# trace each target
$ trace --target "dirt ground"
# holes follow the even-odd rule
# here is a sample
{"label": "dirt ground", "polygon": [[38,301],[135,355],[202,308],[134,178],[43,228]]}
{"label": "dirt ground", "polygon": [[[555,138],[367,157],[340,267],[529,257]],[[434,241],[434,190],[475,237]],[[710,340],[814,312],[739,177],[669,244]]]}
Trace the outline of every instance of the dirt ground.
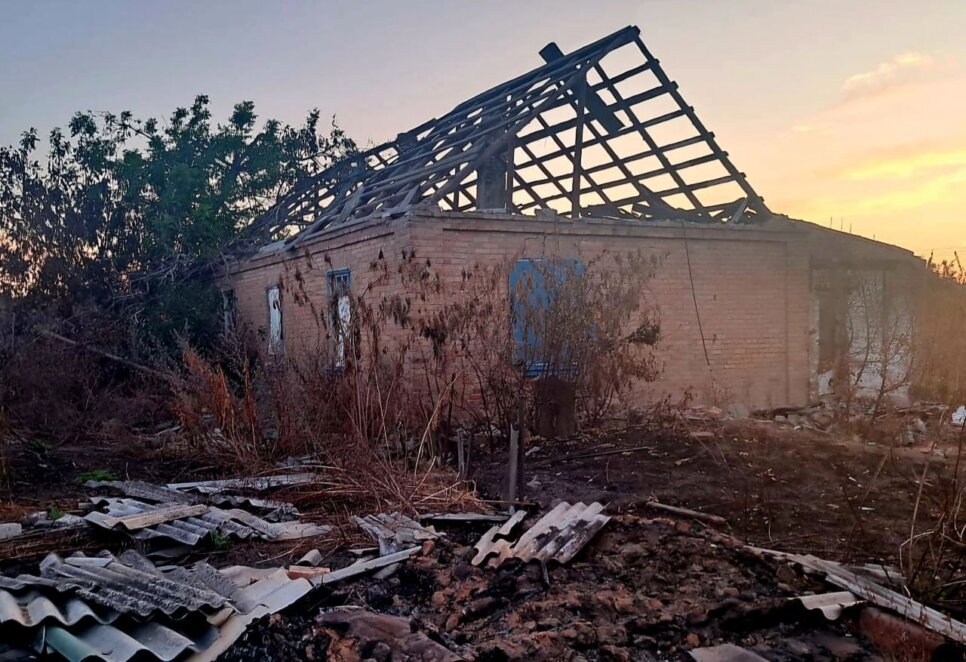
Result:
{"label": "dirt ground", "polygon": [[163,483],[206,479],[214,476],[212,467],[208,467],[181,454],[175,455],[160,448],[150,447],[135,440],[123,441],[95,440],[55,444],[24,436],[10,436],[2,444],[3,479],[0,483],[0,519],[16,517],[18,513],[28,513],[55,507],[64,512],[76,511],[77,499],[87,495],[82,483],[86,480],[140,480]]}
{"label": "dirt ground", "polygon": [[[564,440],[530,439],[521,498],[549,507],[559,500],[607,503],[610,511],[655,515],[643,502],[651,497],[669,505],[684,506],[727,518],[727,532],[755,545],[855,562],[895,561],[900,546],[908,537],[923,468],[928,463],[927,479],[919,505],[919,518],[925,520],[942,505],[956,460],[955,447],[938,450],[880,444],[748,419],[689,421],[686,425],[661,422],[583,434]],[[7,444],[3,458],[9,473],[7,498],[0,503],[0,518],[7,521],[41,509],[77,512],[77,498],[87,496],[82,483],[94,474],[162,483],[215,478],[214,470],[186,456],[133,444],[116,444],[104,441],[53,447],[26,439]],[[504,494],[506,453],[499,448],[490,454],[485,446],[476,450],[474,480],[482,495],[498,499]]]}
{"label": "dirt ground", "polygon": [[[484,660],[685,660],[689,649],[734,642],[772,660],[823,660],[877,659],[873,643],[852,633],[850,615],[833,622],[803,608],[793,598],[807,591],[827,592],[828,587],[752,555],[736,540],[700,525],[672,519],[621,516],[614,519],[568,566],[525,565],[513,559],[497,569],[470,566],[472,536],[463,528],[447,527],[448,537],[430,554],[416,559],[388,580],[368,578],[336,591],[318,606],[323,610],[345,606],[412,619],[411,627],[465,659]],[[381,642],[390,649],[397,645],[378,631],[367,638],[343,641],[344,634],[319,622],[312,611],[277,616],[249,631],[223,659],[336,660],[364,659]],[[380,659],[411,659],[398,654]]]}
{"label": "dirt ground", "polygon": [[[675,420],[584,434],[565,440],[530,439],[521,498],[545,510],[560,501],[602,501],[614,519],[568,566],[507,563],[498,569],[471,567],[472,545],[487,527],[449,526],[433,550],[404,565],[389,579],[364,578],[324,592],[249,629],[223,659],[310,660],[403,659],[377,634],[363,641],[323,620],[328,610],[349,606],[399,621],[428,646],[474,660],[639,660],[682,659],[693,648],[733,642],[772,660],[924,659],[920,650],[895,656],[864,637],[856,613],[831,622],[793,600],[804,593],[836,590],[777,562],[756,557],[743,543],[853,563],[895,564],[916,510],[922,527],[941,509],[957,459],[955,449],[896,446],[753,420]],[[81,483],[92,472],[161,483],[213,477],[212,468],[156,449],[108,443],[54,447],[19,440],[5,448],[10,498],[0,508],[0,520],[9,521],[38,510],[77,511],[78,500],[89,495]],[[213,565],[286,566],[312,546],[322,549],[325,565],[338,568],[352,561],[344,549],[366,543],[357,530],[344,525],[329,540],[287,545],[252,541],[198,552]],[[504,493],[506,450],[477,448],[472,477],[482,495],[498,500]],[[34,553],[105,548],[104,539],[67,532],[60,538],[45,537]],[[651,499],[724,517],[727,523],[713,527],[685,518],[669,517],[646,504]],[[274,494],[310,512],[309,494]]]}
{"label": "dirt ground", "polygon": [[[726,531],[745,541],[768,548],[812,554],[835,560],[895,563],[900,545],[908,538],[924,465],[929,464],[927,482],[920,501],[919,516],[924,521],[942,504],[956,460],[955,448],[940,449],[891,446],[776,425],[770,421],[744,420],[698,421],[686,425],[646,425],[556,441],[531,439],[521,498],[549,506],[560,500],[609,503],[610,511],[655,514],[642,502],[652,498],[669,505],[682,506],[727,518]],[[475,476],[480,491],[492,495],[504,493],[506,457],[502,452],[487,456]]]}

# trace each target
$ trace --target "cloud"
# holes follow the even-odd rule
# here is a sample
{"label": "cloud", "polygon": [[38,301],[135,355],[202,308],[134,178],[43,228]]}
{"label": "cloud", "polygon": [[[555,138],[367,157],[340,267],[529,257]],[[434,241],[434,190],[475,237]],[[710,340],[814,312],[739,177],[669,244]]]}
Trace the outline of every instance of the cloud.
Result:
{"label": "cloud", "polygon": [[966,147],[922,150],[913,153],[896,155],[889,157],[869,159],[847,168],[841,174],[845,179],[855,181],[884,180],[906,180],[926,175],[933,176],[952,172],[966,167]]}
{"label": "cloud", "polygon": [[921,250],[959,243],[966,200],[966,134],[961,118],[966,117],[966,69],[949,56],[924,51],[903,53],[854,76],[825,80],[826,92],[839,92],[826,104],[796,118],[770,142],[762,141],[763,158],[754,182],[773,208],[797,217],[828,223],[829,218],[841,219],[857,233]]}
{"label": "cloud", "polygon": [[855,204],[854,209],[858,212],[904,211],[923,210],[931,206],[946,203],[950,203],[962,200],[962,192],[966,183],[966,164],[962,167],[953,169],[945,174],[905,187],[901,187],[875,195],[864,197]]}
{"label": "cloud", "polygon": [[[859,155],[868,155],[872,150],[891,151],[902,145],[922,147],[930,142],[936,151],[949,151],[951,134],[962,132],[962,117],[966,116],[966,71],[951,60],[945,60],[927,74],[911,77],[906,73],[893,75],[887,83],[884,77],[876,82],[866,78],[864,83],[854,83],[852,96],[845,94],[838,100],[809,114],[797,118],[782,135],[786,141],[786,149],[803,149],[828,164],[832,162],[856,162]],[[925,55],[906,54],[889,60],[911,63],[928,61]]]}
{"label": "cloud", "polygon": [[843,82],[843,90],[847,97],[852,98],[877,94],[897,85],[905,85],[937,69],[938,63],[932,55],[916,52],[905,52],[897,55],[885,62],[880,63],[874,69],[850,76]]}

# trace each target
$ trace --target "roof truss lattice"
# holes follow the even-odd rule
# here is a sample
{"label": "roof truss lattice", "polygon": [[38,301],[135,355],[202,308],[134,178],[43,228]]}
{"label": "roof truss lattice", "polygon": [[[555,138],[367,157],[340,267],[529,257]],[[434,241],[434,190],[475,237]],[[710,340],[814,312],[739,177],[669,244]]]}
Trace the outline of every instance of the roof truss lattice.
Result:
{"label": "roof truss lattice", "polygon": [[432,120],[388,142],[351,157],[300,183],[276,206],[254,222],[247,233],[250,241],[302,242],[335,225],[400,214],[417,205],[429,204],[457,212],[496,209],[525,214],[546,208],[574,218],[594,215],[720,222],[747,221],[769,210],[708,131],[640,39],[638,28],[629,27],[567,55],[551,43],[540,52],[547,64],[465,101],[441,118]]}

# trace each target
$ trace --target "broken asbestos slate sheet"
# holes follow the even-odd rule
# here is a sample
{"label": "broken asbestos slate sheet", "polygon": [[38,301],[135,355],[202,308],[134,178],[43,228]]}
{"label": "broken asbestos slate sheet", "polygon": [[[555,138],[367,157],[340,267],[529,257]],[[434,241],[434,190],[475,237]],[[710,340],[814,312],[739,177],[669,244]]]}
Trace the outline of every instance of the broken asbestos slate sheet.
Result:
{"label": "broken asbestos slate sheet", "polygon": [[225,509],[204,505],[149,504],[133,499],[109,497],[95,497],[93,501],[102,505],[107,512],[93,511],[84,518],[90,523],[105,529],[124,531],[138,539],[166,538],[192,546],[213,533],[244,539],[254,536],[271,541],[283,541],[326,534],[332,530],[329,526],[295,521],[277,523],[268,521],[243,509]]}
{"label": "broken asbestos slate sheet", "polygon": [[313,588],[307,580],[289,578],[284,569],[260,570],[235,567],[231,573],[223,573],[202,562],[189,567],[159,567],[131,549],[117,556],[105,552],[93,557],[76,554],[64,559],[52,554],[41,563],[39,575],[0,576],[0,642],[34,648],[39,652],[55,652],[70,660],[104,659],[113,662],[124,662],[136,656],[172,661],[193,652],[195,660],[211,660],[230,646],[253,620],[287,607]]}
{"label": "broken asbestos slate sheet", "polygon": [[409,517],[398,512],[369,515],[363,518],[355,517],[354,520],[359,527],[373,538],[379,544],[381,556],[399,551],[404,548],[430,540],[438,539],[442,535],[431,526],[425,527]]}
{"label": "broken asbestos slate sheet", "polygon": [[602,514],[603,506],[598,501],[588,506],[582,503],[572,505],[563,501],[539,520],[514,543],[505,538],[522,519],[521,511],[501,526],[493,528],[484,535],[475,547],[477,554],[471,562],[475,565],[479,565],[490,556],[489,567],[496,567],[509,558],[517,558],[524,561],[537,560],[545,562],[553,560],[563,564],[570,561],[611,518]]}

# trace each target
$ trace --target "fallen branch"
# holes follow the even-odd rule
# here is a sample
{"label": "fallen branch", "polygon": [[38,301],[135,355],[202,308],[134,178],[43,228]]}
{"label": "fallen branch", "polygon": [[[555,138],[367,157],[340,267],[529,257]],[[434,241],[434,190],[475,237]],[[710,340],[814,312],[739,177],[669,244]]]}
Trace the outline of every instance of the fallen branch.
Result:
{"label": "fallen branch", "polygon": [[722,526],[728,524],[725,518],[715,515],[701,512],[686,508],[667,505],[653,500],[641,502],[648,507],[659,510],[676,514],[707,522],[716,525]]}
{"label": "fallen branch", "polygon": [[125,358],[98,348],[84,344],[48,330],[40,330],[39,334],[85,350],[97,355],[122,364],[143,373],[167,380],[168,376],[159,371],[137,363]]}
{"label": "fallen branch", "polygon": [[576,454],[567,455],[558,458],[552,457],[542,458],[539,462],[544,463],[549,461],[558,462],[597,457],[602,457],[627,453],[638,452],[646,450],[655,450],[654,446],[640,446],[628,448],[584,452]]}

